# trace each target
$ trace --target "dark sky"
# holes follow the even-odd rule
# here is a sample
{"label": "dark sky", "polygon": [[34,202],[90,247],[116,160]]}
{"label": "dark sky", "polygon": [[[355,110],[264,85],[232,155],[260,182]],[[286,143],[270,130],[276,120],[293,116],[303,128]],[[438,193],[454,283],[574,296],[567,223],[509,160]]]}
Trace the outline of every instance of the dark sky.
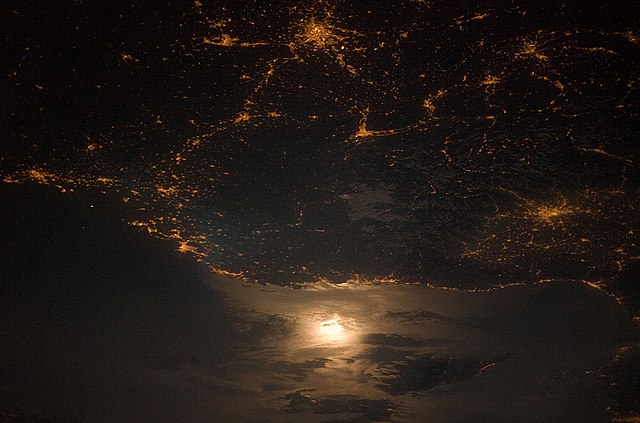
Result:
{"label": "dark sky", "polygon": [[[421,421],[425,420],[456,421],[601,421],[638,415],[637,317],[640,304],[638,97],[639,17],[634,2],[487,2],[405,1],[177,2],[78,2],[5,2],[0,13],[0,110],[1,246],[4,356],[1,364],[0,411],[21,417],[79,421]],[[504,391],[513,392],[508,407],[499,398]]]}

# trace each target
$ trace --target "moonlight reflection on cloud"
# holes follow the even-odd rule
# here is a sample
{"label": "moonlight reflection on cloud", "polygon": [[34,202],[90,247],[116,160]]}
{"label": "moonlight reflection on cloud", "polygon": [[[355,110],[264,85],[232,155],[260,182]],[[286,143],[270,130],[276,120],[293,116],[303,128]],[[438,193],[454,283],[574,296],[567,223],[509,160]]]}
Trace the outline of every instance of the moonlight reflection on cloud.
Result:
{"label": "moonlight reflection on cloud", "polygon": [[[508,421],[514,411],[528,406],[532,413],[518,421],[531,421],[545,409],[549,409],[547,421],[560,421],[567,408],[561,393],[574,383],[581,383],[584,399],[579,401],[585,416],[592,416],[599,405],[588,400],[599,387],[587,371],[607,356],[602,349],[627,330],[624,324],[618,328],[620,311],[616,302],[602,292],[577,284],[550,283],[529,287],[513,287],[482,294],[405,285],[351,284],[310,286],[304,289],[229,283],[212,285],[214,290],[222,290],[234,303],[239,317],[257,322],[274,322],[264,328],[265,334],[257,352],[253,347],[240,354],[241,360],[247,360],[245,379],[255,385],[255,389],[286,400],[288,413],[296,413],[296,419],[283,421],[314,421],[317,412],[360,411],[359,402],[393,401],[384,408],[397,418],[361,421],[446,422],[452,414],[472,416],[490,407],[497,416]],[[500,395],[477,402],[473,389],[485,392],[509,392],[516,402],[506,408]],[[545,392],[545,400],[534,406],[519,400]],[[413,414],[397,417],[394,410],[402,402]],[[575,375],[558,382],[557,373]],[[533,298],[546,304],[542,310],[535,307]],[[279,322],[289,322],[289,330],[282,330]],[[578,350],[583,358],[576,361],[573,356]],[[355,403],[343,403],[350,397]]]}
{"label": "moonlight reflection on cloud", "polygon": [[315,329],[315,333],[319,342],[333,344],[347,344],[353,336],[353,330],[351,327],[347,327],[339,315],[334,315],[333,318],[318,321]]}

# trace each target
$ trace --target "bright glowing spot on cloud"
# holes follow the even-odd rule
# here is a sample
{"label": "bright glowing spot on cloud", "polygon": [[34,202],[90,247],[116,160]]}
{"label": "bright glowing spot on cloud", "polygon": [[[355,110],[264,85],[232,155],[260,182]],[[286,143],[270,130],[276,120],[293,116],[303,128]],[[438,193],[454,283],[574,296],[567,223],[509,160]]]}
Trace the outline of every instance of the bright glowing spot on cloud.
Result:
{"label": "bright glowing spot on cloud", "polygon": [[338,345],[345,345],[353,342],[357,331],[355,322],[348,318],[335,314],[319,316],[311,322],[307,333],[314,344],[321,345],[325,344]]}
{"label": "bright glowing spot on cloud", "polygon": [[335,319],[326,320],[319,322],[318,333],[319,337],[327,341],[332,342],[337,342],[344,339],[347,335],[347,331],[338,318],[333,318]]}

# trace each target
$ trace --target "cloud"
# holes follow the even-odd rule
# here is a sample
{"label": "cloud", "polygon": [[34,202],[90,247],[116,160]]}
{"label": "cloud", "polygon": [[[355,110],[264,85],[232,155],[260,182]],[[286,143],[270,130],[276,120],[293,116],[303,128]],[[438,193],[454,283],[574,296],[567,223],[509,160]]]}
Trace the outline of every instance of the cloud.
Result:
{"label": "cloud", "polygon": [[[395,413],[397,407],[395,403],[387,399],[375,400],[344,396],[314,397],[303,391],[298,391],[285,395],[283,398],[288,401],[287,410],[288,412],[297,414],[310,412],[314,414],[321,415],[325,418],[331,416],[331,420],[323,420],[323,422],[330,423],[345,423],[349,422],[358,423],[367,423],[389,421]],[[348,418],[342,417],[336,417],[339,415],[348,415]]]}
{"label": "cloud", "polygon": [[362,344],[386,345],[390,346],[407,347],[416,347],[428,345],[428,342],[422,339],[408,337],[396,334],[371,333],[364,336],[362,340]]}

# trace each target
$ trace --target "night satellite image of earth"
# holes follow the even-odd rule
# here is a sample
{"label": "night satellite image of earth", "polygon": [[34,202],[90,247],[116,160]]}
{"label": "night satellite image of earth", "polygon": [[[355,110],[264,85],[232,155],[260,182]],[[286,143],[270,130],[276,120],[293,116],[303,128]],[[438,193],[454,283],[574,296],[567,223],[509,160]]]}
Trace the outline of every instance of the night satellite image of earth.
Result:
{"label": "night satellite image of earth", "polygon": [[0,84],[2,95],[0,130],[0,422],[640,422],[640,7],[633,1],[559,1],[327,0],[150,2],[77,0],[47,2],[6,0],[0,11]]}

